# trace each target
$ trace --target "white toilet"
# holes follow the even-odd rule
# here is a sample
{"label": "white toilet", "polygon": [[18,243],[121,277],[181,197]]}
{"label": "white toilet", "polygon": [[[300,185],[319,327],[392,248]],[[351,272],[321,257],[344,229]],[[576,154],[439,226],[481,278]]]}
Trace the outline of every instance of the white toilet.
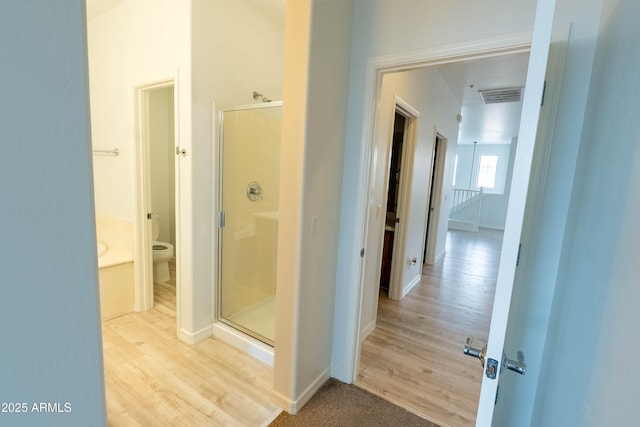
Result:
{"label": "white toilet", "polygon": [[159,283],[170,281],[170,275],[168,263],[174,255],[174,248],[172,244],[164,242],[157,241],[159,234],[159,230],[160,226],[159,221],[159,215],[154,214],[152,222],[153,240],[152,244],[153,260],[153,281]]}

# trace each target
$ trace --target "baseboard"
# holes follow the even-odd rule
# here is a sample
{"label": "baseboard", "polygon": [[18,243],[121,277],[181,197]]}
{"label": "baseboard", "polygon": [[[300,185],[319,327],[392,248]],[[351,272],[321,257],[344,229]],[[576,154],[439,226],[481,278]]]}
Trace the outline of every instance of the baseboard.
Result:
{"label": "baseboard", "polygon": [[444,248],[439,254],[434,257],[434,264],[438,262],[445,256],[446,252],[446,251]]}
{"label": "baseboard", "polygon": [[402,297],[404,297],[416,286],[420,283],[422,275],[418,275],[404,288],[402,293]]}
{"label": "baseboard", "polygon": [[299,398],[293,401],[280,394],[273,390],[271,393],[271,401],[283,409],[290,414],[294,415],[300,411],[303,407],[326,381],[330,378],[329,373],[329,368],[327,368],[308,386]]}
{"label": "baseboard", "polygon": [[450,230],[469,231],[477,231],[477,227],[476,227],[475,223],[467,221],[453,220],[449,220],[448,223],[448,229]]}
{"label": "baseboard", "polygon": [[483,224],[479,225],[479,228],[483,228],[500,231],[504,231],[504,226],[482,225]]}
{"label": "baseboard", "polygon": [[215,337],[228,343],[258,360],[272,367],[274,363],[274,352],[273,348],[238,331],[230,327],[219,322],[218,322],[211,325],[212,335]]}
{"label": "baseboard", "polygon": [[372,333],[376,326],[376,321],[374,318],[362,331],[360,337],[360,342],[362,342]]}
{"label": "baseboard", "polygon": [[178,334],[178,338],[187,343],[188,344],[194,344],[212,336],[212,330],[211,326],[207,326],[199,331],[192,333],[187,331],[183,329],[179,329]]}

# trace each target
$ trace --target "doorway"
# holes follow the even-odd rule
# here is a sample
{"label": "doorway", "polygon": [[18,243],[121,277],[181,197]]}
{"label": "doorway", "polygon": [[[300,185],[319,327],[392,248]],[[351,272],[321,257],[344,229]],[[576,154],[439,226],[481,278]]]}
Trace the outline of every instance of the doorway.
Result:
{"label": "doorway", "polygon": [[395,240],[399,233],[396,233],[397,226],[400,222],[401,213],[399,209],[399,202],[403,191],[402,182],[405,156],[404,155],[405,132],[407,120],[398,109],[394,114],[393,134],[391,140],[390,164],[388,174],[386,211],[382,259],[380,270],[380,289],[388,295],[390,290],[390,283],[396,280],[396,277],[391,275],[394,270],[394,248],[396,248]]}
{"label": "doorway", "polygon": [[[136,124],[137,132],[136,145],[137,181],[136,220],[134,224],[135,252],[137,261],[135,268],[135,303],[136,311],[147,311],[155,305],[155,286],[159,287],[158,291],[164,296],[160,299],[171,301],[169,309],[177,312],[179,308],[175,302],[179,282],[176,256],[179,250],[179,222],[177,209],[179,197],[178,190],[178,165],[176,159],[176,124],[175,85],[172,79],[136,88]],[[167,292],[172,294],[170,298],[164,298]],[[154,260],[154,247],[157,254]]]}
{"label": "doorway", "polygon": [[[447,387],[450,402],[455,402],[459,393],[469,399],[463,404],[448,403],[443,407],[427,409],[422,415],[465,411],[464,422],[475,419],[475,410],[478,401],[482,372],[479,362],[471,358],[465,359],[462,352],[467,334],[475,335],[475,346],[486,343],[498,263],[492,261],[486,269],[482,258],[487,251],[479,250],[470,258],[465,250],[476,244],[472,238],[458,239],[458,248],[443,250],[445,263],[439,262],[431,270],[419,268],[425,274],[418,280],[419,284],[403,300],[391,302],[380,295],[376,328],[366,342],[361,341],[363,351],[357,384],[362,385],[373,376],[394,377],[395,385],[382,387],[385,397],[392,397],[391,387],[408,397],[411,390],[400,389],[407,384],[419,391],[436,387]],[[435,132],[430,133],[427,144],[418,147],[425,153],[415,165],[428,165],[420,180],[413,178],[411,194],[422,193],[424,198],[420,228],[417,234],[407,238],[420,241],[419,257],[426,260],[438,253],[435,249],[439,232],[446,237],[447,216],[443,208],[442,219],[436,214],[438,205],[447,206],[447,195],[451,193],[455,149],[458,144],[470,144],[458,124],[455,110],[442,118],[436,118]],[[395,348],[408,348],[402,339],[411,336],[411,361],[399,362],[401,354],[383,368],[367,355],[374,353],[393,354]],[[422,114],[420,126],[433,126],[428,122],[436,108],[418,104]],[[488,233],[493,256],[498,255],[503,235],[499,233]],[[487,62],[491,57],[454,62],[455,67],[473,66],[477,62]],[[463,369],[473,386],[465,388],[463,379],[448,381],[456,377],[458,369]],[[398,400],[403,406],[416,407],[429,400],[419,398],[412,402]],[[528,58],[526,52],[517,52],[524,64],[521,77],[524,83]],[[388,343],[390,347],[370,352],[372,343]],[[447,69],[450,73],[438,72],[449,76],[466,74],[462,69]],[[500,158],[501,165],[512,164],[513,160],[507,155]],[[493,60],[514,62],[514,54]],[[462,113],[467,124],[475,124],[470,114]],[[430,104],[440,105],[443,101],[432,96]],[[510,142],[517,135],[518,127],[516,122],[515,133],[507,135]],[[455,122],[456,130],[449,129],[447,120]],[[410,70],[388,75],[403,74],[408,81]],[[444,79],[443,85],[452,84],[454,78]],[[392,91],[382,83],[382,93]],[[488,270],[492,274],[481,275],[479,270]],[[431,287],[426,291],[425,283],[431,279]],[[463,84],[460,90],[469,89],[470,84]],[[422,344],[426,342],[435,344],[432,348]],[[433,67],[446,67],[450,64],[438,64]],[[393,89],[402,87],[400,80]],[[407,330],[406,325],[414,326],[414,330]],[[405,256],[404,262],[410,262],[410,257]],[[470,326],[483,325],[476,330]],[[509,196],[495,195],[496,199]],[[408,308],[413,305],[417,306],[415,310]],[[388,333],[383,339],[380,334]],[[495,144],[502,141],[489,141]],[[441,417],[437,420],[446,423]],[[402,319],[399,325],[396,319]]]}

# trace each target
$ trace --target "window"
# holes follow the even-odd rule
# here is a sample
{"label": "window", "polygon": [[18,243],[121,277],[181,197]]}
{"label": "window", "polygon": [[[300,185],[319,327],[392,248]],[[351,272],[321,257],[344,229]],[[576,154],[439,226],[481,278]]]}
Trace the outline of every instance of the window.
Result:
{"label": "window", "polygon": [[477,187],[494,188],[495,184],[498,160],[498,156],[494,155],[481,155],[480,158],[478,176],[477,183]]}
{"label": "window", "polygon": [[456,184],[456,180],[458,161],[458,157],[457,153],[455,157],[454,163],[453,178],[452,185],[454,188]]}

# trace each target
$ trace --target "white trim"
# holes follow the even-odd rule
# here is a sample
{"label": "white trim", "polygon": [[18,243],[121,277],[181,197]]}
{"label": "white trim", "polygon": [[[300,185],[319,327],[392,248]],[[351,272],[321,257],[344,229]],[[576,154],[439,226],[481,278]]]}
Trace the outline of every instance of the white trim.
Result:
{"label": "white trim", "polygon": [[440,261],[446,254],[446,249],[443,249],[439,254],[438,253],[434,259],[434,264]]}
{"label": "white trim", "polygon": [[[134,238],[133,244],[134,258],[134,311],[146,311],[154,307],[153,278],[153,258],[151,246],[152,236],[151,224],[147,218],[147,213],[151,212],[150,169],[150,151],[147,133],[148,117],[145,112],[148,92],[152,90],[172,87],[174,91],[174,141],[178,140],[179,122],[177,91],[178,87],[177,74],[176,76],[150,83],[134,86],[135,118],[135,148],[136,182],[135,218],[133,222]],[[179,175],[176,168],[175,176],[176,186],[176,202],[179,202],[178,189]],[[176,247],[179,240],[179,226],[176,225]],[[176,207],[176,223],[179,225],[178,209]],[[176,278],[176,290],[181,281]],[[176,313],[180,307],[176,303]],[[179,318],[178,313],[175,318]]]}
{"label": "white trim", "polygon": [[311,398],[330,377],[329,374],[329,369],[327,368],[307,387],[300,397],[294,401],[288,399],[276,391],[272,390],[271,395],[271,401],[287,411],[290,414],[295,415]]}
{"label": "white trim", "polygon": [[[518,139],[515,155],[508,206],[492,311],[487,347],[486,360],[492,360],[503,361],[505,339],[512,300],[514,279],[526,206],[526,202],[531,174],[532,160],[540,118],[541,102],[547,70],[556,0],[540,0],[537,4],[533,35],[526,80]],[[490,426],[497,406],[501,406],[497,400],[497,390],[502,369],[496,369],[497,379],[483,375],[476,421],[477,426]]]}
{"label": "white trim", "polygon": [[[389,298],[398,300],[402,298],[404,273],[403,269],[406,243],[406,226],[409,216],[408,212],[415,154],[416,146],[416,120],[421,113],[396,94],[394,100],[393,117],[391,121],[392,125],[390,129],[389,143],[387,154],[390,163],[393,141],[393,133],[395,125],[395,114],[398,113],[406,119],[403,135],[403,144],[400,162],[400,178],[398,199],[399,223],[396,224],[394,234],[389,288],[388,292]],[[376,268],[380,269],[382,250],[376,264]],[[388,184],[391,172],[387,166],[386,181]],[[381,232],[381,241],[384,241],[384,222]],[[388,196],[389,189],[386,184],[386,192]],[[376,297],[376,306],[378,301]]]}
{"label": "white trim", "polygon": [[220,339],[224,341],[249,355],[267,365],[273,367],[274,361],[274,349],[271,347],[235,329],[220,322],[215,322],[211,327],[212,335],[216,338]]}
{"label": "white trim", "polygon": [[[383,73],[451,62],[458,62],[466,59],[496,56],[529,51],[532,33],[526,32],[464,42],[438,48],[370,58],[366,64],[363,109],[362,135],[360,144],[362,148],[359,164],[361,172],[358,178],[355,209],[357,213],[354,238],[362,243],[360,247],[367,247],[368,204],[369,200],[371,165],[372,159],[373,127]],[[360,351],[360,325],[362,313],[363,280],[364,276],[364,263],[358,254],[353,254],[352,267],[347,274],[347,283],[353,283],[347,296],[349,300],[347,306],[354,309],[345,314],[344,326],[347,331],[346,335],[352,338],[344,347],[344,362],[348,363],[344,378],[352,382],[356,380],[358,371]]]}
{"label": "white trim", "polygon": [[373,319],[367,326],[362,329],[360,340],[361,338],[361,342],[363,341],[375,330],[376,326],[376,319]]}
{"label": "white trim", "polygon": [[178,329],[178,338],[185,342],[189,344],[194,344],[212,336],[212,326],[208,326],[194,333],[191,333],[183,329]]}
{"label": "white trim", "polygon": [[420,284],[422,276],[423,275],[419,274],[403,289],[402,294],[403,299],[414,287],[415,287]]}

